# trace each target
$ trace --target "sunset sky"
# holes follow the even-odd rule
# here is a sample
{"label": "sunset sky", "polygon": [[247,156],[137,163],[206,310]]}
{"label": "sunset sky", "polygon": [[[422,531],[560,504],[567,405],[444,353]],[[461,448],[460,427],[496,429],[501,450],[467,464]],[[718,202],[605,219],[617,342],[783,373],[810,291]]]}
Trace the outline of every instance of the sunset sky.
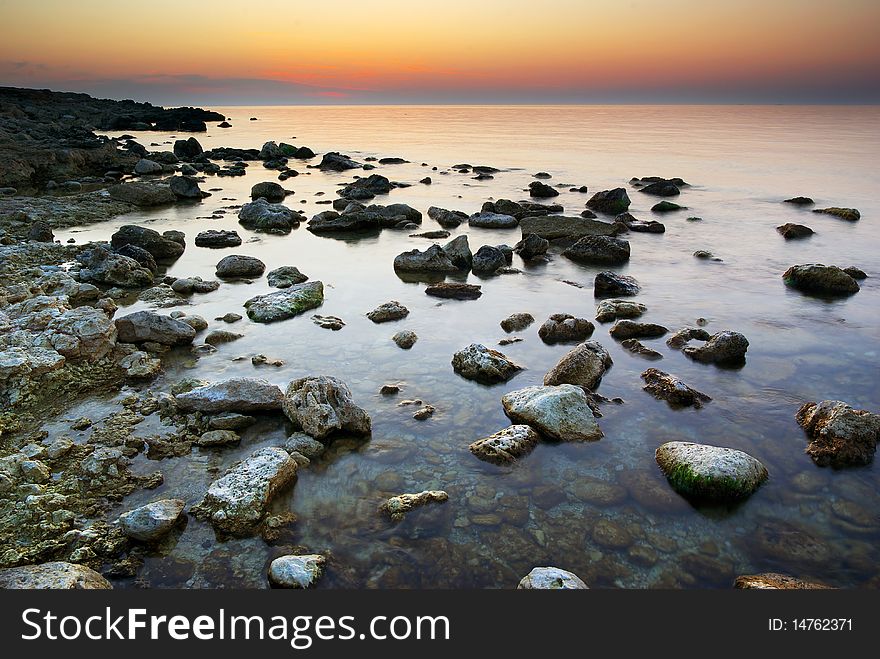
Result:
{"label": "sunset sky", "polygon": [[880,102],[880,0],[435,0],[241,0],[120,2],[116,0],[0,0],[0,84],[87,92],[98,96],[180,104],[343,103],[792,102]]}

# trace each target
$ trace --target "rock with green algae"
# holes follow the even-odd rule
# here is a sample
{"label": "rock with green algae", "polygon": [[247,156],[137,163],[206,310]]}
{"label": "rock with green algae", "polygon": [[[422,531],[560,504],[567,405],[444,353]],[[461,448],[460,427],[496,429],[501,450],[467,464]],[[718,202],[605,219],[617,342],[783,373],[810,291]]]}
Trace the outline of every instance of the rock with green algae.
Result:
{"label": "rock with green algae", "polygon": [[837,296],[854,294],[860,290],[860,286],[852,276],[837,266],[812,263],[792,266],[784,272],[782,276],[786,285],[806,293]]}
{"label": "rock with green algae", "polygon": [[685,497],[716,502],[732,502],[749,497],[768,477],[768,471],[760,461],[746,453],[735,449],[684,442],[675,441],[662,444],[655,452],[656,461],[673,488]]}
{"label": "rock with green algae", "polygon": [[312,281],[294,285],[287,288],[267,295],[257,296],[246,301],[244,305],[247,310],[247,315],[252,321],[262,323],[271,323],[291,318],[321,305],[324,300],[324,293],[322,281]]}
{"label": "rock with green algae", "polygon": [[418,493],[406,493],[392,497],[387,500],[380,506],[379,511],[388,517],[394,522],[402,521],[407,513],[416,508],[432,503],[442,503],[447,501],[449,497],[445,491],[439,490],[425,491]]}

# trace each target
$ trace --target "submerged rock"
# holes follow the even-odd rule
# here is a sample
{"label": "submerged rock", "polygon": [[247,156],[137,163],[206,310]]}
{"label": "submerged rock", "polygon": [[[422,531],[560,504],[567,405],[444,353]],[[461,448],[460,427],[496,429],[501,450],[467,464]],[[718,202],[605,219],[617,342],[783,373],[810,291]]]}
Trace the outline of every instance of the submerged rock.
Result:
{"label": "submerged rock", "polygon": [[476,285],[456,282],[442,282],[425,287],[425,293],[430,296],[442,298],[464,300],[471,300],[479,298],[482,294],[480,285]]}
{"label": "submerged rock", "polygon": [[323,155],[321,163],[319,165],[319,169],[327,171],[343,171],[362,167],[362,165],[348,157],[337,152],[328,152]]}
{"label": "submerged rock", "polygon": [[808,237],[814,234],[814,231],[810,228],[804,225],[793,223],[787,223],[776,227],[776,230],[787,240],[803,238]]}
{"label": "submerged rock", "polygon": [[252,321],[262,323],[271,323],[291,318],[321,305],[324,301],[323,288],[323,283],[319,281],[312,281],[294,285],[276,292],[251,298],[244,303],[248,316]]}
{"label": "submerged rock", "polygon": [[571,589],[588,589],[589,587],[578,577],[574,573],[554,567],[535,567],[518,584],[517,589],[538,589],[542,590]]}
{"label": "submerged rock", "polygon": [[195,239],[195,245],[199,247],[214,248],[234,247],[242,244],[242,240],[236,231],[230,230],[207,230],[198,234]]}
{"label": "submerged rock", "polygon": [[248,413],[262,411],[275,411],[281,409],[284,396],[279,388],[265,380],[254,378],[232,378],[227,380],[198,387],[184,393],[177,394],[175,398],[178,408],[183,411],[193,411],[207,413],[222,413],[229,412]]}
{"label": "submerged rock", "polygon": [[341,197],[352,200],[368,200],[373,198],[377,195],[386,194],[390,192],[392,188],[391,182],[384,176],[378,174],[374,174],[367,177],[358,179],[343,188],[339,193]]}
{"label": "submerged rock", "polygon": [[252,187],[250,195],[252,199],[256,200],[263,198],[268,202],[280,202],[285,199],[286,191],[279,183],[271,182],[261,182],[256,184]]}
{"label": "submerged rock", "polygon": [[819,403],[812,402],[804,404],[796,413],[796,421],[804,429],[811,441],[806,451],[817,465],[837,468],[869,464],[873,459],[877,444],[880,440],[880,415],[863,410],[857,410],[842,401],[827,400]]}
{"label": "submerged rock", "polygon": [[369,414],[354,403],[350,389],[342,380],[328,376],[311,376],[298,379],[290,383],[284,396],[282,408],[286,416],[299,428],[312,437],[320,439],[337,432],[342,432],[358,435],[369,435],[371,431],[371,420]]}
{"label": "submerged rock", "polygon": [[646,383],[643,389],[659,400],[665,400],[674,406],[692,406],[696,408],[702,407],[703,403],[711,401],[711,397],[690,387],[674,376],[655,368],[649,368],[640,375]]}
{"label": "submerged rock", "polygon": [[740,589],[792,590],[817,589],[828,589],[831,587],[818,583],[805,581],[786,575],[778,573],[765,573],[754,575],[743,575],[736,577],[733,588]]}
{"label": "submerged rock", "polygon": [[539,181],[534,181],[529,184],[529,193],[532,198],[550,198],[558,196],[559,192],[551,186]]}
{"label": "submerged rock", "polygon": [[514,313],[500,322],[500,325],[503,330],[508,333],[525,329],[536,321],[530,313]]}
{"label": "submerged rock", "polygon": [[591,389],[597,387],[607,369],[611,367],[613,362],[607,350],[596,341],[587,341],[577,346],[563,356],[555,366],[545,376],[543,381],[544,385],[551,385],[572,384]]}
{"label": "submerged rock", "polygon": [[499,213],[489,212],[481,212],[470,216],[468,220],[468,226],[491,229],[505,229],[517,227],[519,224],[519,220],[513,216]]}
{"label": "submerged rock", "polygon": [[399,522],[403,520],[406,514],[415,508],[423,506],[432,503],[442,503],[448,500],[448,495],[445,491],[437,490],[432,491],[425,491],[414,494],[408,493],[395,496],[390,498],[383,503],[379,508],[380,513],[387,516],[392,522]]}
{"label": "submerged rock", "polygon": [[470,452],[482,460],[496,464],[509,464],[530,453],[538,443],[540,439],[539,435],[528,425],[513,425],[487,437],[477,440],[469,445]]}
{"label": "submerged rock", "polygon": [[121,201],[142,207],[150,207],[175,203],[176,197],[169,186],[143,182],[130,182],[111,186],[108,191],[111,198],[117,201]]}
{"label": "submerged rock", "polygon": [[535,386],[511,392],[503,396],[502,401],[505,413],[514,423],[526,424],[537,430],[542,436],[562,441],[591,441],[600,439],[603,434],[596,421],[587,396],[581,387],[569,384],[555,386]]}
{"label": "submerged rock", "polygon": [[812,205],[815,201],[811,198],[803,196],[798,196],[793,198],[785,199],[783,203],[790,203],[790,204],[803,206],[804,205]]}
{"label": "submerged rock", "polygon": [[714,334],[706,343],[700,346],[688,346],[683,349],[685,355],[696,361],[708,363],[737,365],[744,362],[749,343],[745,336],[740,333],[731,331],[725,331]]}
{"label": "submerged rock", "polygon": [[596,193],[587,201],[586,206],[595,211],[616,216],[621,213],[626,212],[629,207],[631,202],[625,189],[623,188],[614,188],[616,189],[601,191]]}
{"label": "submerged rock", "polygon": [[657,324],[649,323],[643,323],[627,319],[622,319],[615,322],[609,331],[610,335],[617,339],[642,338],[654,338],[662,336],[668,332],[668,328]]}
{"label": "submerged rock", "polygon": [[443,248],[435,244],[423,251],[416,249],[401,253],[394,258],[394,269],[402,272],[417,272],[450,273],[459,271],[459,267],[455,265]]}
{"label": "submerged rock", "polygon": [[268,572],[268,579],[272,585],[283,588],[304,589],[313,587],[323,574],[326,558],[321,555],[313,554],[311,555],[287,555],[274,559],[270,564]]}
{"label": "submerged rock", "polygon": [[632,301],[613,299],[600,301],[596,309],[596,320],[599,322],[608,322],[618,319],[625,319],[639,317],[647,311],[647,307],[643,304]]}
{"label": "submerged rock", "polygon": [[390,301],[382,304],[372,311],[366,314],[367,318],[378,324],[402,319],[409,315],[409,310],[399,302],[395,300]]}
{"label": "submerged rock", "polygon": [[679,330],[667,339],[666,343],[668,347],[675,349],[679,349],[686,345],[691,340],[709,341],[711,337],[710,333],[703,328],[686,327]]}
{"label": "submerged rock", "polygon": [[829,208],[815,209],[811,212],[831,215],[847,221],[858,221],[860,218],[860,212],[856,209],[852,208],[830,207]]}
{"label": "submerged rock", "polygon": [[852,295],[860,290],[859,284],[852,277],[839,267],[820,264],[792,265],[782,276],[785,284],[803,292],[830,295]]}
{"label": "submerged rock", "polygon": [[123,514],[119,518],[120,525],[124,533],[129,537],[142,542],[153,542],[162,538],[174,527],[181,518],[186,503],[180,499],[163,499],[140,507]]}
{"label": "submerged rock", "polygon": [[585,236],[563,252],[563,256],[579,263],[619,265],[628,261],[630,257],[630,243],[626,240],[605,236]]}
{"label": "submerged rock", "polygon": [[663,355],[659,352],[646,346],[636,339],[635,338],[632,338],[621,341],[621,346],[633,354],[652,360],[662,359]]}
{"label": "submerged rock", "polygon": [[674,489],[685,497],[721,502],[733,502],[749,496],[768,478],[768,471],[761,462],[744,452],[735,449],[675,441],[663,444],[655,452],[656,461]]}
{"label": "submerged rock", "polygon": [[538,330],[539,337],[546,343],[551,344],[562,342],[582,341],[590,336],[594,330],[594,324],[587,319],[574,317],[570,314],[560,314],[552,314]]}
{"label": "submerged rock", "polygon": [[58,561],[10,568],[0,569],[0,588],[5,589],[47,590],[96,589],[112,589],[112,585],[102,576],[93,570],[83,565]]}
{"label": "submerged rock", "polygon": [[500,352],[489,348],[483,345],[474,343],[455,353],[452,359],[453,370],[463,377],[485,384],[492,384],[507,381],[523,368],[517,365]]}
{"label": "submerged rock", "polygon": [[164,345],[183,345],[192,343],[195,337],[196,331],[188,324],[168,316],[163,316],[150,311],[139,311],[117,319],[115,323],[118,334],[118,340],[127,343],[155,342]]}
{"label": "submerged rock", "polygon": [[280,203],[272,203],[262,196],[251,202],[243,205],[238,214],[239,222],[244,227],[255,231],[276,234],[286,234],[296,227],[305,219],[300,213],[289,208]]}
{"label": "submerged rock", "polygon": [[312,321],[320,327],[334,331],[340,330],[345,326],[345,322],[341,318],[334,316],[325,316],[316,314],[312,316]]}
{"label": "submerged rock", "polygon": [[640,286],[638,282],[635,278],[629,276],[621,275],[608,271],[604,271],[597,274],[594,281],[594,293],[595,297],[629,296],[636,296],[640,291]]}

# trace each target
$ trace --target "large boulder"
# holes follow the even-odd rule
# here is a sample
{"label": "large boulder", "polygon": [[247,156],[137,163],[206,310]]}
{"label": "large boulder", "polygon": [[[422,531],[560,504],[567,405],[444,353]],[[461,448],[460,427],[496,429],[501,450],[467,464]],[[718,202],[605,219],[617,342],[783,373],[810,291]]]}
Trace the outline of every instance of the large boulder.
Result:
{"label": "large boulder", "polygon": [[215,272],[217,277],[224,278],[252,278],[261,276],[265,270],[265,264],[260,260],[255,257],[243,255],[230,255],[225,257],[218,262]]}
{"label": "large boulder", "polygon": [[467,270],[471,268],[473,261],[473,255],[470,249],[467,235],[459,235],[443,247],[443,251],[454,265],[461,270]]}
{"label": "large boulder", "polygon": [[119,342],[131,343],[152,342],[164,345],[184,345],[192,343],[196,332],[189,324],[167,316],[160,315],[151,311],[139,311],[116,319],[115,323]]}
{"label": "large boulder", "polygon": [[542,325],[538,331],[539,336],[545,343],[552,344],[560,342],[569,342],[582,341],[589,337],[594,331],[594,324],[587,319],[574,317],[570,314],[552,314]]}
{"label": "large boulder", "polygon": [[515,423],[529,425],[547,438],[563,441],[589,441],[601,439],[603,434],[596,421],[585,392],[581,387],[569,384],[563,384],[556,386],[535,386],[511,392],[503,396],[502,403],[506,415]]}
{"label": "large boulder", "polygon": [[130,538],[144,542],[154,542],[162,538],[175,526],[182,516],[185,505],[184,501],[180,499],[163,499],[140,507],[125,513],[119,517],[119,523],[124,533]]}
{"label": "large boulder", "polygon": [[455,372],[463,377],[485,384],[492,384],[507,381],[522,369],[500,352],[488,348],[480,344],[473,343],[454,354],[451,362]]}
{"label": "large boulder", "polygon": [[815,463],[821,466],[831,466],[837,468],[869,464],[873,459],[877,444],[880,440],[880,415],[863,410],[857,410],[842,401],[828,400],[818,403],[812,402],[804,404],[796,413],[796,421],[804,429],[811,441],[806,450]]}
{"label": "large boulder", "polygon": [[158,261],[169,261],[179,258],[183,253],[185,248],[182,244],[163,235],[152,229],[135,225],[123,225],[111,237],[111,246],[117,249],[126,245],[134,245],[147,251]]}
{"label": "large boulder", "polygon": [[239,222],[242,226],[255,231],[278,234],[287,234],[305,218],[301,214],[279,203],[271,203],[263,196],[254,201],[243,205],[238,214]]}
{"label": "large boulder", "polygon": [[597,387],[607,369],[611,367],[613,362],[607,350],[596,341],[587,341],[577,346],[563,356],[555,366],[545,376],[543,381],[546,386],[566,384],[572,384],[591,389]]}
{"label": "large boulder", "polygon": [[517,589],[538,589],[542,590],[573,589],[588,589],[589,587],[578,577],[574,573],[554,567],[535,567],[517,584]]}
{"label": "large boulder", "polygon": [[176,198],[169,186],[143,182],[131,182],[111,186],[108,193],[112,199],[143,207],[149,207],[175,203]]}
{"label": "large boulder", "polygon": [[673,488],[685,497],[726,503],[742,499],[753,493],[768,477],[768,470],[760,461],[746,453],[735,449],[675,441],[662,444],[655,452],[656,461]]}
{"label": "large boulder", "polygon": [[239,377],[195,388],[190,391],[176,395],[175,398],[178,408],[183,411],[191,411],[214,414],[231,412],[244,413],[280,410],[284,396],[281,390],[276,386],[263,379]]}
{"label": "large boulder", "polygon": [[369,435],[371,431],[371,420],[369,414],[354,403],[350,389],[342,380],[328,376],[311,376],[298,379],[290,383],[285,394],[282,406],[283,411],[296,427],[316,439],[321,439],[334,433],[341,432],[356,435]]}
{"label": "large boulder", "polygon": [[563,251],[563,255],[572,260],[580,263],[589,264],[618,265],[624,263],[630,259],[630,245],[627,240],[605,236],[585,236],[579,240],[575,244]]}
{"label": "large boulder", "polygon": [[278,492],[293,481],[296,476],[297,464],[284,449],[276,447],[263,447],[232,467],[221,477],[212,483],[203,499],[193,510],[194,514],[208,519],[218,531],[235,535],[246,535],[253,532],[263,519],[271,501]]}
{"label": "large boulder", "polygon": [[468,222],[471,227],[475,227],[493,229],[502,229],[513,228],[519,225],[519,220],[510,215],[490,212],[481,212],[470,216]]}
{"label": "large boulder", "polygon": [[539,435],[528,425],[513,425],[486,437],[477,440],[469,445],[469,451],[482,460],[496,464],[509,464],[530,453],[538,443],[540,439]]}
{"label": "large boulder", "polygon": [[310,281],[293,285],[288,288],[272,293],[251,298],[244,303],[249,318],[254,322],[269,323],[284,320],[295,316],[321,305],[324,300],[323,283],[319,281]]}
{"label": "large boulder", "polygon": [[828,266],[821,264],[792,265],[782,276],[785,284],[803,292],[835,296],[850,295],[859,291],[860,287],[856,280],[838,266]]}
{"label": "large boulder", "polygon": [[513,247],[514,251],[518,253],[522,259],[528,261],[545,255],[549,247],[549,241],[533,233],[524,233],[522,239]]}
{"label": "large boulder", "polygon": [[440,245],[432,245],[423,251],[415,249],[400,254],[394,258],[394,269],[402,272],[417,272],[448,273],[457,272],[459,269]]}
{"label": "large boulder", "polygon": [[740,333],[731,331],[724,331],[712,335],[710,339],[701,346],[688,346],[683,349],[685,355],[696,361],[707,363],[726,364],[736,365],[744,362],[749,343],[745,336]]}
{"label": "large boulder", "polygon": [[595,193],[585,205],[594,211],[616,216],[621,213],[626,212],[629,207],[631,202],[628,196],[627,191],[623,188],[616,188]]}
{"label": "large boulder", "polygon": [[264,198],[269,202],[281,202],[285,200],[286,193],[283,187],[279,184],[275,182],[270,181],[268,182],[261,182],[256,184],[252,187],[250,195],[253,200]]}
{"label": "large boulder", "polygon": [[126,288],[142,288],[152,285],[154,280],[152,272],[133,258],[112,252],[109,247],[102,245],[96,245],[93,249],[83,252],[77,256],[77,260],[82,264],[79,274],[81,281],[99,283]]}
{"label": "large boulder", "polygon": [[10,568],[0,569],[0,588],[30,590],[112,589],[111,585],[103,576],[86,566],[65,562],[58,561]]}

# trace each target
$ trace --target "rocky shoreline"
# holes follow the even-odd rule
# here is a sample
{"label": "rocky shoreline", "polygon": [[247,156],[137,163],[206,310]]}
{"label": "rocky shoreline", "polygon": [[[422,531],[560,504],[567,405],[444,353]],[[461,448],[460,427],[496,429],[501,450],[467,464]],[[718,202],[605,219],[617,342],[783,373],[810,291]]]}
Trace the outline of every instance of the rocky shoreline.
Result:
{"label": "rocky shoreline", "polygon": [[[143,387],[91,431],[85,444],[41,429],[78,399],[150,382],[162,372],[164,359],[181,347],[203,355],[242,336],[231,329],[208,329],[206,318],[172,309],[190,296],[209,295],[226,284],[266,277],[274,292],[252,297],[224,322],[278,323],[316,309],[324,302],[325,285],[288,265],[271,271],[256,257],[234,254],[218,260],[214,279],[163,276],[162,269],[189,249],[241,245],[236,231],[209,231],[192,236],[135,225],[120,226],[108,243],[59,244],[52,230],[100,222],[143,208],[191,203],[211,195],[200,187],[215,176],[237,176],[255,161],[279,179],[253,185],[250,201],[238,209],[239,225],[260,234],[285,235],[303,223],[312,234],[333,236],[374,235],[383,231],[422,232],[423,212],[404,203],[378,204],[375,198],[408,185],[373,172],[341,186],[328,209],[309,218],[284,204],[289,192],[281,183],[297,175],[294,160],[321,172],[370,171],[376,166],[333,151],[318,156],[308,147],[268,141],[259,149],[204,149],[195,137],[176,140],[172,151],[150,152],[133,138],[109,141],[94,130],[199,132],[225,116],[193,108],[162,109],[148,104],[96,100],[84,95],[0,88],[0,377],[0,586],[110,587],[105,578],[136,578],[145,556],[181,528],[189,515],[211,524],[219,538],[260,536],[271,543],[291,520],[270,503],[339,437],[370,437],[373,420],[342,379],[319,373],[292,380],[284,390],[260,378],[180,382],[167,392]],[[485,277],[519,274],[512,257],[534,265],[558,256],[576,263],[607,268],[594,277],[595,319],[559,312],[544,320],[519,312],[499,322],[504,333],[532,331],[547,345],[571,345],[540,385],[510,390],[498,400],[511,425],[468,445],[475,459],[502,466],[525,460],[539,443],[601,441],[601,406],[612,402],[595,392],[613,361],[595,335],[598,325],[610,323],[608,337],[641,359],[663,359],[663,354],[639,342],[668,335],[671,328],[639,319],[652,310],[636,300],[642,283],[612,269],[631,260],[638,233],[663,233],[663,223],[633,218],[626,187],[592,193],[581,216],[563,216],[564,206],[546,201],[560,194],[550,183],[536,181],[528,187],[529,200],[488,200],[476,214],[430,206],[424,214],[442,229],[413,235],[443,241],[456,226],[522,230],[516,245],[480,245],[474,252],[466,235],[398,254],[392,268],[405,281],[424,282],[426,295],[479,305],[481,286],[444,279],[473,273]],[[164,498],[130,510],[109,524],[101,516],[133,493],[162,485],[162,467],[145,474],[131,468],[138,455],[155,461],[188,455],[194,448],[236,445],[240,431],[264,417],[278,418],[295,430],[284,445],[258,449],[215,478],[198,504],[187,509],[182,499]],[[732,504],[750,497],[773,473],[758,458],[728,447],[672,441],[656,448],[656,460],[671,489],[690,501]],[[834,400],[804,403],[791,420],[805,429],[808,454],[817,465],[841,468],[871,463],[880,434],[880,416]],[[743,333],[688,327],[672,332],[665,344],[686,358],[716,369],[743,368],[750,345]],[[786,286],[805,294],[831,297],[857,294],[865,274],[856,267],[798,263],[779,275]],[[488,387],[508,382],[525,368],[494,348],[464,340],[447,365],[461,377]],[[646,392],[674,409],[711,407],[713,399],[668,372],[650,367],[641,374]],[[306,588],[320,582],[327,558],[318,553],[276,557],[266,576],[274,587]],[[425,490],[392,496],[376,511],[377,523],[395,524],[424,507],[461,505],[446,490]],[[687,208],[667,200],[685,193],[689,184],[678,178],[644,177],[629,180],[630,192],[660,198],[654,212],[673,213]],[[587,588],[578,576],[557,568],[535,567],[518,588]],[[806,587],[805,582],[779,575],[740,576],[736,587]],[[375,324],[406,318],[410,311],[394,299],[366,314]],[[132,429],[154,414],[173,430],[162,438],[134,436]],[[459,163],[450,169],[485,181],[499,170]],[[861,219],[856,209],[832,207],[816,211],[851,223]],[[156,310],[121,313],[118,306],[131,299],[149,302]],[[319,326],[336,331],[346,324],[340,317],[312,315]],[[419,337],[409,329],[392,337],[401,349],[411,349]],[[423,422],[437,410],[423,404],[412,417]],[[73,420],[70,433],[93,426],[93,419]],[[784,239],[810,235],[785,224]]]}

